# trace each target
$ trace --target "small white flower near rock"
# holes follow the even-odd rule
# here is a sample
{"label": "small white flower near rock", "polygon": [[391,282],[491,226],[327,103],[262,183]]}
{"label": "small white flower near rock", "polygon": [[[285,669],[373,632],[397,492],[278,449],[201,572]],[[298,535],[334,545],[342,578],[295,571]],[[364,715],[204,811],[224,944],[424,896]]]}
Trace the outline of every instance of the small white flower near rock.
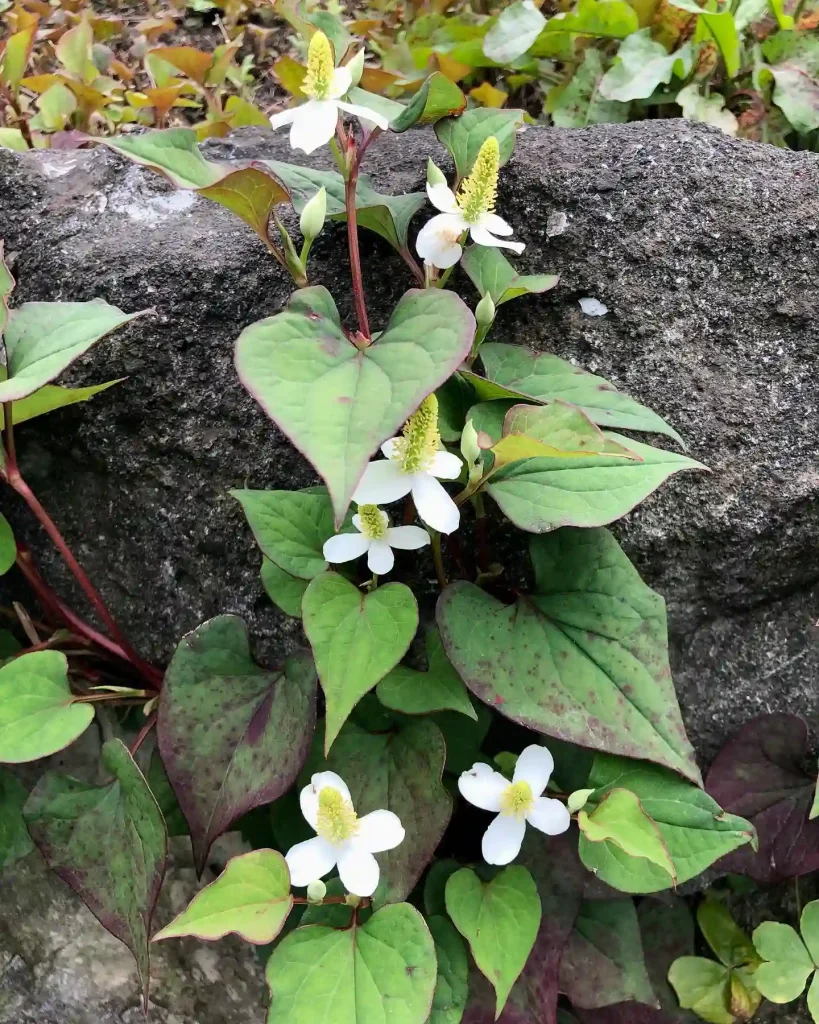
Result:
{"label": "small white flower near rock", "polygon": [[390,527],[388,515],[373,504],[359,505],[358,513],[352,516],[352,524],[358,532],[341,534],[332,537],[324,544],[323,553],[326,560],[332,563],[342,563],[356,559],[366,552],[368,556],[368,566],[371,572],[380,575],[390,572],[394,565],[393,549],[416,550],[430,543],[430,537],[426,530],[413,525]]}
{"label": "small white flower near rock", "polygon": [[535,744],[524,749],[519,756],[514,770],[512,782],[485,763],[475,763],[470,770],[462,773],[458,781],[459,790],[466,800],[479,808],[498,813],[483,835],[482,854],[487,864],[500,865],[510,864],[519,854],[527,823],[548,835],[558,835],[569,829],[570,815],[566,807],[561,801],[543,796],[554,766],[553,757],[546,748]]}

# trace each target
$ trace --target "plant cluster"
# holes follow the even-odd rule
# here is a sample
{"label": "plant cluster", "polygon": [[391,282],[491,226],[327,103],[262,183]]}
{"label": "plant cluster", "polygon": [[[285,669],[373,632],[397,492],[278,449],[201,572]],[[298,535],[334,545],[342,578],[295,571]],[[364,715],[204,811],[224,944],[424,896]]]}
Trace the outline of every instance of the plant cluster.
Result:
{"label": "plant cluster", "polygon": [[[520,274],[500,250],[522,251],[524,226],[507,222],[496,208],[499,178],[513,153],[521,112],[463,108],[463,95],[443,73],[432,74],[406,106],[356,87],[359,57],[337,66],[330,37],[315,28],[308,43],[303,104],[274,119],[298,150],[332,149],[336,172],[265,160],[225,168],[202,156],[194,129],[174,128],[101,138],[102,144],[231,210],[251,227],[297,286],[284,310],[244,328],[235,343],[235,368],[245,388],[309,462],[322,482],[302,490],[234,490],[262,554],[262,584],[283,613],[301,619],[306,647],[271,669],[255,663],[243,620],[221,614],[182,638],[166,670],[147,664],[133,647],[19,471],[16,427],[117,382],[72,390],[52,383],[72,362],[136,316],[102,302],[12,304],[14,280],[0,262],[0,313],[4,348],[2,481],[26,503],[68,565],[100,622],[94,627],[50,588],[29,551],[0,516],[0,571],[18,566],[41,604],[43,620],[18,612],[27,647],[5,633],[0,683],[0,762],[13,765],[42,759],[72,744],[98,716],[104,736],[101,786],[47,770],[30,792],[8,768],[0,771],[0,865],[37,849],[108,929],[132,949],[148,1000],[151,943],[191,935],[210,942],[232,932],[265,949],[271,1022],[456,1024],[468,1013],[513,1013],[540,1022],[589,1010],[678,1012],[664,979],[705,1020],[747,1019],[761,998],[795,998],[814,968],[817,940],[813,904],[805,908],[801,935],[764,926],[726,951],[728,924],[706,903],[699,921],[720,962],[691,961],[686,943],[661,942],[662,970],[656,971],[657,938],[688,913],[672,900],[633,899],[676,889],[716,863],[764,882],[819,869],[812,805],[815,773],[804,773],[807,732],[792,716],[769,716],[751,724],[721,753],[704,786],[670,681],[664,601],[642,581],[608,528],[677,472],[704,468],[686,455],[638,439],[648,433],[682,443],[672,425],[612,385],[551,353],[533,352],[494,335],[497,306],[556,286],[554,274]],[[247,825],[251,811],[263,816],[265,841],[231,861],[176,919],[157,930],[153,913],[165,874],[169,835],[188,835],[200,875],[220,834]],[[452,181],[430,160],[425,194],[382,195],[360,168],[379,136],[432,122],[455,167]],[[358,228],[372,230],[397,250],[413,284],[384,323],[372,323],[363,285]],[[330,220],[345,221],[356,323],[345,326],[328,289],[310,281],[310,246]],[[513,527],[526,535],[530,562],[526,586],[494,559]],[[458,263],[479,294],[473,311],[448,285]],[[304,240],[297,245],[276,210],[293,205]],[[410,245],[409,226],[428,200],[436,210]]]}

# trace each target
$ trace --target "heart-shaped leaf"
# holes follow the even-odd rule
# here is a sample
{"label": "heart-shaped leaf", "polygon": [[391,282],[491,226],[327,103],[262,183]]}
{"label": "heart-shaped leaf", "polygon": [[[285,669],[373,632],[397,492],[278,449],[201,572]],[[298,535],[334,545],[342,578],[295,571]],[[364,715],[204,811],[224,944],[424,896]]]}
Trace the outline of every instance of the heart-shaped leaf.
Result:
{"label": "heart-shaped leaf", "polygon": [[462,178],[469,174],[483,142],[491,136],[495,136],[499,143],[501,167],[508,162],[512,155],[516,133],[523,123],[523,111],[490,109],[476,107],[457,117],[446,118],[435,124],[435,132],[440,142],[448,149],[454,160],[458,178]]}
{"label": "heart-shaped leaf", "polygon": [[190,826],[197,868],[201,874],[211,843],[238,817],[257,806],[274,801],[293,784],[307,755],[314,730],[316,684],[315,669],[306,653],[288,658],[282,671],[268,671],[257,666],[251,659],[246,625],[239,617],[226,615],[211,619],[183,638],[166,672],[159,708],[157,731],[161,756],[182,810]]}
{"label": "heart-shaped leaf", "polygon": [[[24,398],[12,403],[12,418],[15,426],[64,407],[87,401],[95,395],[127,379],[122,378],[97,385],[73,388],[54,385],[46,385]],[[0,367],[0,381],[6,381],[7,375],[5,367]],[[0,427],[4,426],[4,416],[0,409]]]}
{"label": "heart-shaped leaf", "polygon": [[8,299],[12,292],[15,286],[15,281],[6,264],[4,256],[4,248],[3,241],[0,239],[0,336],[4,332],[8,316]]}
{"label": "heart-shaped leaf", "polygon": [[[355,918],[348,929],[338,929],[322,925],[307,925],[298,928],[281,941],[269,959],[266,973],[271,996],[268,1024],[313,1024],[317,1021],[342,1021],[346,1024],[384,1024],[388,1021],[403,1024],[424,1024],[428,1019],[436,983],[436,955],[432,937],[420,913],[409,904],[401,903],[381,908],[362,925]],[[320,984],[316,982],[316,965],[320,965]]]}
{"label": "heart-shaped leaf", "polygon": [[537,7],[522,0],[517,1],[503,9],[495,22],[484,37],[483,48],[485,54],[492,60],[505,66],[523,55],[535,41],[546,24],[546,19]]}
{"label": "heart-shaped leaf", "polygon": [[582,808],[578,815],[578,824],[583,837],[591,844],[608,842],[625,853],[631,859],[645,859],[669,874],[669,884],[676,885],[676,870],[658,826],[644,810],[638,797],[632,791],[622,788],[614,788],[609,790],[596,807],[589,812]]}
{"label": "heart-shaped leaf", "polygon": [[557,400],[545,406],[522,404],[512,406],[505,415],[502,431],[504,436],[515,435],[525,435],[561,451],[577,454],[606,455],[641,461],[640,457],[633,451],[606,434],[578,407]]}
{"label": "heart-shaped leaf", "polygon": [[728,1008],[730,997],[731,969],[710,959],[696,956],[682,956],[671,964],[668,974],[668,979],[674,990],[682,1008],[694,1010],[698,1018],[717,1024],[733,1024],[737,1020]]}
{"label": "heart-shaped leaf", "polygon": [[301,602],[309,581],[291,575],[284,570],[269,558],[264,556],[261,571],[261,580],[267,594],[273,603],[286,615],[297,618],[301,617]]}
{"label": "heart-shaped leaf", "polygon": [[369,460],[380,443],[394,434],[422,400],[455,370],[469,350],[475,327],[472,314],[453,292],[438,289],[410,290],[399,302],[379,340],[361,350],[345,337],[329,293],[321,287],[300,290],[283,312],[245,328],[236,343],[236,368],[245,387],[325,480],[332,498],[337,525],[342,521],[352,495]]}
{"label": "heart-shaped leaf", "polygon": [[507,717],[541,733],[584,746],[662,763],[700,784],[701,778],[682,723],[668,664],[665,606],[662,598],[646,586],[608,530],[562,530],[531,540],[530,549],[536,576],[536,592],[507,606],[468,581],[451,584],[438,599],[437,619],[446,653],[470,691]]}
{"label": "heart-shaped leaf", "polygon": [[444,739],[438,727],[429,719],[406,722],[393,730],[372,734],[349,722],[340,733],[327,760],[326,767],[342,775],[350,790],[353,803],[359,816],[383,808],[398,815],[406,832],[405,838],[399,846],[377,856],[381,867],[381,879],[374,897],[375,904],[400,902],[409,895],[434,853],[450,820],[453,802],[441,782],[445,758]]}
{"label": "heart-shaped leaf", "polygon": [[259,849],[230,859],[221,875],[197,894],[185,910],[153,937],[153,941],[191,935],[206,941],[219,939],[230,933],[236,933],[249,942],[259,945],[272,942],[280,932],[293,906],[293,900],[290,890],[290,876],[284,857],[275,850]]}
{"label": "heart-shaped leaf", "polygon": [[291,201],[288,192],[278,181],[269,174],[255,167],[248,167],[235,170],[224,176],[218,183],[198,190],[199,194],[225,207],[238,216],[256,232],[265,242],[269,242],[268,225],[271,213],[276,205]]}
{"label": "heart-shaped leaf", "polygon": [[83,733],[94,718],[93,706],[86,703],[76,703],[68,685],[66,657],[59,651],[39,651],[17,657],[0,668],[0,762],[22,763],[48,756],[66,747]]}
{"label": "heart-shaped leaf", "polygon": [[319,492],[276,490],[265,491],[253,490],[233,490],[229,493],[241,503],[257,543],[265,556],[290,575],[308,581],[328,568],[322,552],[324,543],[335,533],[332,506],[327,494]]}
{"label": "heart-shaped leaf", "polygon": [[496,1018],[500,1015],[515,981],[523,969],[536,939],[541,917],[541,902],[534,880],[526,868],[516,865],[505,868],[485,885],[471,869],[464,868],[454,873],[447,881],[445,893],[447,912],[458,930],[468,942],[475,962],[480,970],[493,986],[496,994]]}
{"label": "heart-shaped leaf", "polygon": [[466,98],[458,86],[449,78],[437,70],[424,82],[421,88],[398,116],[390,119],[390,130],[397,133],[402,133],[417,124],[426,124],[433,123],[446,116],[456,115],[462,112],[466,106]]}
{"label": "heart-shaped leaf", "polygon": [[427,924],[435,942],[438,974],[429,1024],[459,1024],[468,1000],[469,990],[468,980],[469,968],[467,955],[463,940],[448,918],[442,915],[435,915],[427,918]]}
{"label": "heart-shaped leaf", "polygon": [[422,672],[403,666],[395,667],[377,686],[377,696],[381,703],[392,710],[411,715],[422,715],[445,710],[457,711],[477,721],[477,716],[465,686],[447,658],[437,629],[431,629],[426,633],[427,671]]}
{"label": "heart-shaped leaf", "polygon": [[17,549],[13,531],[5,516],[0,513],[0,575],[5,574],[15,563],[17,555]]}
{"label": "heart-shaped leaf", "polygon": [[[766,921],[759,925],[753,933],[753,941],[757,952],[764,962],[759,965],[755,973],[755,984],[764,997],[776,1003],[787,1003],[797,998],[802,994],[807,980],[816,968],[811,954],[797,931],[789,925],[773,921]],[[804,932],[804,915],[812,907],[816,908],[819,904],[808,904],[803,912],[802,928]]]}
{"label": "heart-shaped leaf", "polygon": [[496,306],[526,294],[540,294],[557,286],[560,276],[547,274],[519,275],[505,256],[496,248],[470,244],[463,253],[461,265],[481,295],[489,294]]}
{"label": "heart-shaped leaf", "polygon": [[8,379],[0,382],[0,403],[16,401],[30,395],[55,378],[75,360],[110,332],[144,313],[127,314],[105,302],[96,300],[89,302],[30,302],[11,310],[4,334],[4,338],[8,359]]}
{"label": "heart-shaped leaf", "polygon": [[411,590],[403,584],[392,583],[365,594],[339,574],[329,572],[316,577],[307,588],[302,601],[304,628],[313,650],[316,666],[326,701],[325,754],[329,751],[342,726],[358,701],[382,679],[404,656],[415,634],[418,624],[418,607]]}
{"label": "heart-shaped leaf", "polygon": [[0,769],[0,869],[27,855],[33,848],[33,844],[24,822],[22,811],[29,794],[22,782],[8,770]]}
{"label": "heart-shaped leaf", "polygon": [[105,928],[128,946],[135,956],[146,999],[150,968],[149,943],[151,919],[164,875],[167,855],[167,835],[161,812],[143,776],[124,744],[117,739],[106,742],[102,749],[102,765],[114,779],[103,786],[91,786],[69,777],[50,772],[41,778],[25,804],[24,815],[31,836],[51,869],[76,891]]}

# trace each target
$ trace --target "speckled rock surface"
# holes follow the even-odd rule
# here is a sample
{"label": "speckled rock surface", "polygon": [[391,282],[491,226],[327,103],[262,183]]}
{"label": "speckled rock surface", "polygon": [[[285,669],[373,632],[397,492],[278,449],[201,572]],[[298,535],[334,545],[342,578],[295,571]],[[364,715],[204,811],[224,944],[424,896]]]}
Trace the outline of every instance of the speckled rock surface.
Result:
{"label": "speckled rock surface", "polygon": [[[819,256],[819,158],[731,140],[713,129],[680,121],[648,121],[570,131],[530,129],[522,135],[502,181],[499,207],[527,243],[521,269],[559,271],[562,283],[553,293],[504,306],[493,337],[557,353],[607,377],[672,421],[712,474],[680,474],[616,528],[645,577],[668,598],[675,676],[691,738],[707,760],[732,728],[767,707],[819,712],[819,652],[812,633],[817,614],[819,509],[815,293]],[[174,191],[160,178],[102,150],[21,155],[0,151],[0,227],[20,282],[17,299],[106,299],[129,310],[153,305],[157,313],[120,331],[73,370],[74,380],[129,379],[86,406],[70,410],[20,431],[25,472],[139,646],[153,658],[166,659],[182,633],[219,611],[245,615],[264,655],[274,657],[298,641],[299,626],[271,609],[258,583],[258,558],[229,487],[303,486],[313,480],[308,468],[243,391],[232,367],[232,342],[245,325],[280,308],[291,288],[249,230],[215,205]],[[385,192],[421,188],[427,154],[444,155],[430,132],[412,132],[374,145],[366,165]],[[376,327],[409,282],[404,266],[385,245],[365,234],[366,284]],[[316,244],[312,280],[332,288],[344,317],[350,318],[343,226],[335,225]],[[248,130],[209,147],[218,158],[288,157],[286,138]],[[62,585],[63,575],[36,530],[27,530],[49,576]],[[601,300],[610,311],[603,317],[585,316],[578,302],[584,296]],[[546,219],[553,214],[567,226],[550,238]]]}

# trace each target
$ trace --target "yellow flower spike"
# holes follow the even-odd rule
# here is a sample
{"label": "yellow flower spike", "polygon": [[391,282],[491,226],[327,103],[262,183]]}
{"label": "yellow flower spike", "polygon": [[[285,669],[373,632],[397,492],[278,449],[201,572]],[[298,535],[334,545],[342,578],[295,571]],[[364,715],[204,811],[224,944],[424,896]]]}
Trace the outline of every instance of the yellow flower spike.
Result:
{"label": "yellow flower spike", "polygon": [[303,93],[314,99],[324,100],[329,97],[335,67],[333,52],[329,39],[322,31],[318,30],[313,35],[309,44],[307,60],[307,72],[301,87]]}
{"label": "yellow flower spike", "polygon": [[412,474],[427,470],[440,446],[440,436],[438,428],[438,403],[435,394],[426,397],[413,415],[409,418],[404,426],[401,437],[396,444],[396,456],[400,461],[403,472]]}
{"label": "yellow flower spike", "polygon": [[352,806],[337,789],[327,786],[321,790],[319,795],[316,828],[317,834],[329,842],[335,844],[341,843],[356,835],[358,831],[357,815]]}
{"label": "yellow flower spike", "polygon": [[494,211],[496,198],[500,163],[499,143],[495,136],[490,136],[482,144],[470,174],[462,183],[457,196],[457,203],[464,220],[470,224],[477,222],[482,215]]}
{"label": "yellow flower spike", "polygon": [[531,811],[534,805],[534,796],[530,784],[524,780],[520,780],[509,785],[507,789],[502,793],[500,800],[500,813],[518,818],[523,818]]}
{"label": "yellow flower spike", "polygon": [[385,517],[376,504],[365,504],[358,507],[358,514],[360,518],[360,530],[363,535],[371,540],[382,540],[386,537],[388,527],[385,521]]}

